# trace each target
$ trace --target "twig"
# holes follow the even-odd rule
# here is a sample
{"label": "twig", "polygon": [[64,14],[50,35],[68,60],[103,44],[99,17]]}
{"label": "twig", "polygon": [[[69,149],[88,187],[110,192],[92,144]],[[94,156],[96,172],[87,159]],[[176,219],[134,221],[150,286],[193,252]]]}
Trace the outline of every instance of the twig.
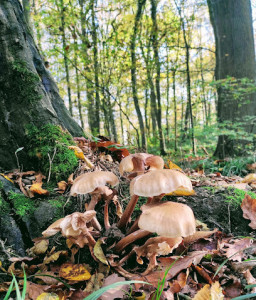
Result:
{"label": "twig", "polygon": [[51,173],[52,163],[56,154],[57,149],[55,146],[54,151],[52,158],[50,157],[49,153],[47,153],[49,158],[49,163],[50,163],[48,176],[47,183],[49,183],[51,175]]}
{"label": "twig", "polygon": [[192,300],[192,298],[184,294],[180,293],[178,293],[178,296],[184,299],[188,300]]}

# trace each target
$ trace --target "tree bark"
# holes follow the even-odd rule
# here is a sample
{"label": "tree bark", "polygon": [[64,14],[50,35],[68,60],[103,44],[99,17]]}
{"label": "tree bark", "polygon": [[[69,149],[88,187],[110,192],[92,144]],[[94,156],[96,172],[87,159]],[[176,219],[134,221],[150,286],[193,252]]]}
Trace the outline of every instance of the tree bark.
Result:
{"label": "tree bark", "polygon": [[155,84],[156,88],[157,104],[157,121],[159,133],[160,147],[161,156],[162,155],[166,155],[165,142],[162,126],[162,110],[161,103],[160,82],[160,64],[158,46],[159,48],[158,41],[158,29],[156,15],[156,11],[157,7],[156,0],[151,0],[151,9],[152,29],[152,43],[154,55],[154,60],[156,68],[156,73]]}
{"label": "tree bark", "polygon": [[[208,4],[211,21],[214,31],[216,46],[216,67],[215,74],[216,80],[221,80],[225,81],[227,77],[233,78],[228,88],[223,85],[219,85],[217,89],[218,96],[217,109],[218,121],[221,126],[227,129],[232,129],[232,125],[238,122],[244,122],[243,128],[248,134],[256,132],[255,120],[256,102],[256,94],[252,92],[236,97],[239,92],[239,88],[247,88],[240,80],[246,77],[255,83],[256,75],[255,51],[253,34],[251,5],[250,0],[239,0],[241,1],[231,0],[220,1],[214,0],[207,0]],[[245,148],[246,141],[237,140],[227,135],[220,135],[214,155],[223,158],[226,156],[242,155]]]}
{"label": "tree bark", "polygon": [[[18,0],[1,0],[0,5],[0,135],[1,139],[0,144],[0,168],[5,169],[17,168],[16,158],[14,153],[20,147],[26,146],[26,125],[31,124],[38,126],[49,123],[60,125],[65,128],[73,135],[79,136],[83,134],[82,130],[77,123],[73,120],[59,95],[57,87],[51,76],[44,67],[44,63],[40,55],[24,19],[22,8]],[[24,150],[19,153],[20,164],[26,165],[30,162]],[[45,83],[46,79],[47,85]]]}
{"label": "tree bark", "polygon": [[136,55],[135,51],[136,45],[136,40],[139,22],[142,14],[142,10],[144,5],[145,5],[146,0],[138,0],[137,6],[137,10],[135,18],[135,21],[133,29],[133,33],[131,37],[130,47],[131,55],[131,72],[132,90],[135,109],[137,114],[140,128],[141,136],[141,144],[142,148],[146,149],[146,139],[145,128],[143,119],[139,104],[139,102],[137,93],[137,89],[136,68]]}

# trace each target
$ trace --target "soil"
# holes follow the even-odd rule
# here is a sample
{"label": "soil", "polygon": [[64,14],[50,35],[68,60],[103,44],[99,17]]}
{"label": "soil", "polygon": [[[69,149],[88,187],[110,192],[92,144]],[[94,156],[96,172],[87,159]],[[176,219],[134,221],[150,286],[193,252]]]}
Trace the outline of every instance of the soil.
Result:
{"label": "soil", "polygon": [[209,229],[217,228],[221,231],[227,234],[231,234],[234,236],[255,236],[255,232],[247,225],[251,222],[243,218],[243,213],[240,206],[227,200],[227,196],[230,196],[230,191],[224,188],[215,189],[211,189],[204,187],[199,187],[195,188],[196,194],[195,196],[184,197],[173,198],[175,197],[169,197],[174,201],[185,203],[190,206],[193,210],[196,218],[202,222],[208,225]]}

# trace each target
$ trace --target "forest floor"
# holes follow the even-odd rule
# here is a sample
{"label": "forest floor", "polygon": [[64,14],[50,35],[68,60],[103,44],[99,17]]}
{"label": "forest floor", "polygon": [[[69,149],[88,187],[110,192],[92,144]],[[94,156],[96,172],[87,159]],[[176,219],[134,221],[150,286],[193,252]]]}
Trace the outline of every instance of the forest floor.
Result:
{"label": "forest floor", "polygon": [[[4,298],[10,286],[12,278],[11,274],[15,274],[21,290],[26,285],[26,299],[38,300],[53,299],[84,299],[102,287],[124,280],[140,280],[151,284],[137,283],[130,288],[122,284],[118,289],[102,294],[101,299],[162,299],[235,299],[242,295],[255,292],[255,286],[246,291],[245,286],[251,284],[256,284],[256,252],[255,231],[248,225],[255,222],[256,193],[254,194],[252,181],[247,181],[240,177],[236,176],[229,177],[223,176],[218,172],[206,175],[201,171],[185,170],[186,174],[190,177],[196,194],[192,196],[165,196],[164,200],[168,200],[186,204],[191,207],[197,220],[197,234],[176,245],[171,253],[167,255],[154,252],[158,245],[142,248],[151,236],[143,238],[125,247],[123,251],[117,253],[114,247],[121,238],[127,235],[126,231],[121,232],[116,226],[120,212],[119,204],[110,203],[109,212],[111,230],[104,231],[104,204],[100,202],[95,208],[99,222],[103,228],[101,232],[92,229],[94,236],[98,241],[94,248],[73,244],[59,233],[49,238],[38,238],[28,241],[26,245],[35,243],[33,247],[29,247],[25,256],[19,255],[5,241],[1,241],[0,262],[1,275],[0,280],[0,300]],[[117,175],[120,182],[118,188],[118,199],[122,206],[129,198],[129,182],[126,177],[120,176],[118,163],[108,157],[96,152],[91,152],[86,156],[98,170],[111,171]],[[37,195],[33,197],[42,211],[42,203],[60,198],[65,207],[63,217],[75,211],[83,211],[84,204],[89,200],[88,195],[78,197],[76,201],[68,198],[70,189],[67,184],[60,196],[60,189],[52,191],[50,196]],[[75,176],[93,171],[80,162],[79,168],[75,171]],[[140,199],[135,209],[133,220],[140,214],[140,207],[146,199]],[[144,274],[152,260],[156,266]],[[44,231],[52,222],[48,221],[42,225]],[[250,220],[244,218],[245,214],[253,216]],[[251,294],[247,299],[254,299],[255,294]],[[241,207],[242,201],[246,207],[245,211]],[[28,276],[24,280],[24,270]],[[25,226],[32,220],[26,220]],[[138,250],[143,250],[139,256]],[[15,180],[16,173],[11,180]]]}

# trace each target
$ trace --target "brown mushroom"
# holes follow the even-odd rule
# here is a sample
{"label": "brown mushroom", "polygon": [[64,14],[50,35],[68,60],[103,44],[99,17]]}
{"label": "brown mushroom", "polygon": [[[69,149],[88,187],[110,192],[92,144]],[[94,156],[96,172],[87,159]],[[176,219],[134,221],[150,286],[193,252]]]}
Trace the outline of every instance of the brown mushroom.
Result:
{"label": "brown mushroom", "polygon": [[[120,229],[125,227],[129,220],[140,196],[148,197],[147,203],[155,203],[160,201],[165,194],[170,193],[174,193],[178,191],[181,193],[182,191],[189,192],[193,195],[193,190],[191,181],[186,175],[179,171],[175,170],[164,169],[162,170],[154,170],[142,175],[136,177],[131,181],[130,188],[131,199],[126,208],[118,224],[118,226]],[[136,223],[132,231],[137,230]]]}
{"label": "brown mushroom", "polygon": [[[113,186],[118,184],[118,177],[113,173],[111,172],[97,171],[86,173],[77,177],[74,181],[73,185],[71,188],[70,195],[80,194],[84,194],[91,193],[91,200],[88,205],[87,210],[93,210],[98,202],[102,197],[106,200],[108,200],[108,203],[105,204],[108,208],[109,198],[110,195],[114,195],[113,191],[106,186],[107,183]],[[98,230],[101,230],[101,227],[96,218],[94,218],[92,222],[94,227]],[[108,216],[106,214],[107,209],[104,209],[104,220],[108,220]]]}
{"label": "brown mushroom", "polygon": [[152,170],[159,169],[163,169],[164,165],[164,163],[163,159],[159,156],[155,156],[151,154],[145,153],[134,153],[136,154],[131,154],[123,159],[120,163],[119,168],[120,174],[123,175],[125,171],[126,172],[134,172],[128,176],[131,178],[141,174],[145,173],[145,171],[149,169]]}
{"label": "brown mushroom", "polygon": [[134,247],[133,251],[136,253],[137,257],[137,261],[139,264],[143,264],[143,259],[142,261],[141,257],[147,257],[149,261],[148,267],[147,268],[141,275],[145,276],[146,275],[157,266],[157,264],[156,257],[160,255],[167,255],[171,253],[182,242],[182,238],[180,237],[173,238],[163,237],[154,237],[149,239],[148,239],[146,243],[143,245],[139,247]]}
{"label": "brown mushroom", "polygon": [[161,236],[174,238],[177,237],[186,237],[191,235],[195,233],[196,229],[195,218],[192,209],[188,206],[184,204],[180,203],[172,202],[165,202],[161,203],[144,205],[141,207],[142,213],[139,219],[138,225],[140,229],[146,230],[152,232],[154,232]]}
{"label": "brown mushroom", "polygon": [[92,218],[96,216],[96,212],[94,210],[90,210],[83,213],[78,212],[68,215],[64,218],[58,220],[51,225],[42,233],[44,237],[48,237],[55,234],[60,231],[64,237],[70,238],[78,245],[82,248],[86,244],[90,244],[88,245],[92,248],[95,246],[96,242],[91,234],[88,229],[87,225],[92,219]]}

